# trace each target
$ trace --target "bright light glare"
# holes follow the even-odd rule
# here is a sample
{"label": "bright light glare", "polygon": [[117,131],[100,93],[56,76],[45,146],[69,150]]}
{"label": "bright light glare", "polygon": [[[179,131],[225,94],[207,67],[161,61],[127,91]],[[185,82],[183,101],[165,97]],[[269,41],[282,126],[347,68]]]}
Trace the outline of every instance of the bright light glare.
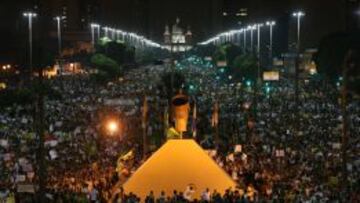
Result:
{"label": "bright light glare", "polygon": [[301,17],[305,15],[305,13],[301,11],[297,11],[299,12],[294,12],[293,15],[295,17]]}
{"label": "bright light glare", "polygon": [[274,21],[267,21],[266,24],[268,26],[272,26],[276,24],[276,22]]}
{"label": "bright light glare", "polygon": [[117,132],[118,130],[118,123],[114,121],[109,121],[107,124],[107,128],[108,130],[111,134]]}

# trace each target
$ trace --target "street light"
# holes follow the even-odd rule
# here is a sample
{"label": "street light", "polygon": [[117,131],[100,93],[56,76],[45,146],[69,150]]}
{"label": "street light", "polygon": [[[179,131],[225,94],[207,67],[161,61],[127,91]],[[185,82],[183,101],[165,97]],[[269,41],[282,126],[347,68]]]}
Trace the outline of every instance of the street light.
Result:
{"label": "street light", "polygon": [[243,32],[243,29],[240,29],[238,33],[239,37],[238,35],[239,47],[241,47],[241,36]]}
{"label": "street light", "polygon": [[[300,33],[301,17],[305,16],[305,13],[298,11],[299,12],[294,12],[292,15],[297,18],[297,44],[296,48],[297,50],[297,54],[295,62],[295,110],[298,115],[299,97],[299,76],[300,52]],[[298,126],[295,127],[298,129]]]}
{"label": "street light", "polygon": [[32,54],[33,56],[32,43],[33,39],[32,38],[32,26],[33,18],[37,17],[37,14],[33,12],[24,12],[23,15],[24,17],[28,18],[29,37],[29,63],[30,75],[30,79],[32,79],[32,61],[33,63]]}
{"label": "street light", "polygon": [[277,25],[276,24],[276,22],[274,21],[268,21],[267,20],[266,25],[269,26],[270,30],[270,36],[269,51],[269,56],[271,64],[272,67],[272,63],[273,57],[272,58],[273,52],[273,26]]}
{"label": "street light", "polygon": [[108,33],[110,29],[109,27],[105,27],[103,28],[105,37],[108,38],[108,36],[109,38]]}
{"label": "street light", "polygon": [[116,30],[114,28],[110,28],[109,30],[111,33],[111,39],[114,40],[115,40],[115,34]]}
{"label": "street light", "polygon": [[106,125],[106,129],[107,129],[110,135],[114,135],[118,130],[119,129],[118,122],[114,120],[110,120]]}
{"label": "street light", "polygon": [[257,24],[256,23],[257,35],[257,51],[258,59],[260,62],[260,51],[261,35],[261,27],[263,27],[263,24],[261,23]]}
{"label": "street light", "polygon": [[59,61],[59,65],[60,75],[62,72],[62,68],[60,60],[62,53],[61,55],[62,50],[61,33],[61,21],[66,18],[64,17],[63,17],[58,16],[54,17],[54,21],[55,19],[57,22],[57,28],[58,44],[58,49]]}
{"label": "street light", "polygon": [[254,26],[248,26],[248,28],[246,29],[250,30],[250,34],[251,40],[250,38],[251,41],[251,43],[250,48],[252,53],[253,51],[253,31],[256,30],[256,25],[252,25]]}
{"label": "street light", "polygon": [[120,40],[120,34],[123,32],[120,30],[116,30],[116,35],[117,33],[116,39],[119,40]]}
{"label": "street light", "polygon": [[244,53],[246,51],[247,39],[246,32],[249,30],[246,28],[243,29],[244,31],[243,30],[244,34],[244,47],[243,45]]}
{"label": "street light", "polygon": [[58,21],[57,22],[57,29],[58,33],[57,31],[58,39],[58,52],[60,57],[62,48],[61,37],[61,22],[64,18],[65,20],[65,17],[56,16],[55,18],[54,16],[54,20]]}
{"label": "street light", "polygon": [[300,11],[296,12],[295,11],[292,15],[297,18],[297,49],[299,52],[300,48],[300,35],[301,17],[305,16],[305,13]]}
{"label": "street light", "polygon": [[95,29],[97,29],[97,36],[100,37],[100,25],[95,23],[93,23],[90,25],[91,27],[92,43],[93,46],[95,46]]}

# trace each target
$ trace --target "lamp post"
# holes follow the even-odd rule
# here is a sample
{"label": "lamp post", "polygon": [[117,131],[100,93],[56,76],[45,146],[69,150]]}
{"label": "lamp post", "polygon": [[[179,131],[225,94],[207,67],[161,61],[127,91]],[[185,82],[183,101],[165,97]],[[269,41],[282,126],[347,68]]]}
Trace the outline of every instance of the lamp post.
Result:
{"label": "lamp post", "polygon": [[100,37],[100,25],[98,24],[93,23],[90,25],[91,27],[92,43],[93,47],[95,46],[95,29],[97,29],[97,36]]}
{"label": "lamp post", "polygon": [[109,27],[105,27],[103,28],[105,37],[108,38],[109,37],[108,34],[110,28]]}
{"label": "lamp post", "polygon": [[32,35],[32,28],[33,18],[37,17],[37,14],[33,12],[26,12],[22,15],[27,18],[28,18],[28,22],[29,36],[29,61],[30,77],[30,81],[32,78],[32,65],[33,61],[32,57],[33,53],[32,40],[33,42]]}
{"label": "lamp post", "polygon": [[254,99],[254,117],[256,120],[257,110],[257,103],[258,91],[260,88],[259,89],[261,79],[260,76],[260,71],[261,61],[260,59],[261,55],[260,51],[261,45],[260,47],[261,39],[261,27],[264,25],[260,23],[255,25],[257,30],[257,80],[255,84]]}
{"label": "lamp post", "polygon": [[244,52],[246,52],[247,40],[247,38],[246,33],[248,29],[246,28],[242,29],[244,30],[244,37],[243,35],[244,39],[244,45],[243,46]]}
{"label": "lamp post", "polygon": [[61,75],[63,71],[62,69],[61,60],[62,52],[61,54],[62,50],[62,43],[61,26],[61,21],[66,18],[64,17],[63,17],[58,16],[54,17],[54,19],[57,23],[57,30],[58,46],[58,51],[59,63],[59,67],[60,75]]}
{"label": "lamp post", "polygon": [[115,36],[116,32],[115,34],[116,30],[114,28],[110,28],[109,30],[111,33],[111,39],[114,40],[115,40]]}
{"label": "lamp post", "polygon": [[116,30],[116,39],[119,40],[120,40],[120,36],[122,32],[121,30]]}
{"label": "lamp post", "polygon": [[273,53],[273,26],[277,25],[276,24],[276,22],[274,21],[268,21],[267,20],[266,25],[269,26],[270,30],[270,35],[269,50],[269,56],[271,65],[272,67]]}
{"label": "lamp post", "polygon": [[257,34],[257,54],[259,62],[260,65],[260,55],[261,57],[260,51],[261,45],[260,47],[261,43],[261,27],[263,27],[263,25],[261,22],[260,24],[256,24]]}
{"label": "lamp post", "polygon": [[257,26],[256,28],[256,25],[252,25],[254,26],[248,26],[248,30],[250,30],[250,38],[251,42],[250,47],[251,52],[253,52],[253,31],[256,30]]}
{"label": "lamp post", "polygon": [[297,50],[299,53],[300,49],[300,39],[301,29],[300,31],[301,27],[301,19],[304,15],[305,17],[305,13],[300,11],[296,12],[295,11],[292,15],[297,18]]}
{"label": "lamp post", "polygon": [[[302,18],[305,14],[303,12],[299,11],[293,13],[293,17],[296,17],[297,19],[297,42],[296,49],[297,55],[296,53],[295,68],[295,108],[296,118],[298,118],[298,114],[299,98],[299,74],[300,56],[300,39],[301,29],[300,31],[301,25],[301,16]],[[298,124],[296,124],[300,121],[297,121],[295,125],[295,126],[298,131]]]}
{"label": "lamp post", "polygon": [[57,29],[58,45],[58,52],[59,56],[61,55],[62,45],[61,27],[61,22],[64,18],[65,20],[65,17],[56,16],[55,18],[54,16],[54,20],[58,21],[57,22]]}
{"label": "lamp post", "polygon": [[243,32],[243,29],[240,29],[238,33],[239,37],[238,35],[239,47],[241,47],[241,36]]}

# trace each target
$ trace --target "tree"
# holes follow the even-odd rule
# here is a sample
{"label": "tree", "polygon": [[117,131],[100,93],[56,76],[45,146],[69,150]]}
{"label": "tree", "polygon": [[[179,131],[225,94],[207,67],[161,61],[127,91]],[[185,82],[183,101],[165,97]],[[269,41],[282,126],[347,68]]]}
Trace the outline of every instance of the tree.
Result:
{"label": "tree", "polygon": [[249,79],[255,81],[257,77],[257,63],[256,58],[252,55],[238,55],[233,61],[233,62],[229,68],[229,72],[233,77],[241,80],[242,78]]}
{"label": "tree", "polygon": [[233,44],[225,44],[218,47],[213,56],[214,60],[217,61],[222,61],[226,60],[227,64],[232,64],[235,58],[241,54],[241,49],[240,47]]}
{"label": "tree", "polygon": [[[348,87],[349,91],[355,93],[359,96],[359,88],[360,82],[359,78],[360,74],[359,72],[360,56],[360,42],[359,33],[335,33],[325,37],[321,40],[318,53],[314,57],[316,64],[318,68],[318,72],[326,78],[331,81],[337,81],[342,74],[344,65],[344,59],[347,53],[350,51],[352,52],[351,63],[353,63],[351,70],[348,70],[349,81],[348,82]],[[335,84],[335,82],[332,83]]]}
{"label": "tree", "polygon": [[98,69],[99,72],[98,75],[99,76],[105,77],[109,79],[113,79],[121,75],[122,71],[121,67],[120,67],[116,61],[108,57],[103,54],[94,54],[91,59],[91,63],[94,68]]}
{"label": "tree", "polygon": [[314,59],[318,68],[318,72],[326,77],[331,80],[337,80],[340,75],[341,75],[342,71],[342,65],[346,54],[349,50],[353,50],[359,53],[360,49],[360,40],[358,33],[351,34],[341,33],[336,33],[327,36],[322,39],[320,43],[319,49]]}
{"label": "tree", "polygon": [[96,45],[96,53],[98,54],[102,54],[107,57],[113,60],[118,64],[123,66],[123,68],[129,67],[131,66],[124,66],[130,64],[135,64],[135,49],[134,47],[130,47],[123,43],[124,42],[116,41],[109,41],[107,40],[103,42]]}

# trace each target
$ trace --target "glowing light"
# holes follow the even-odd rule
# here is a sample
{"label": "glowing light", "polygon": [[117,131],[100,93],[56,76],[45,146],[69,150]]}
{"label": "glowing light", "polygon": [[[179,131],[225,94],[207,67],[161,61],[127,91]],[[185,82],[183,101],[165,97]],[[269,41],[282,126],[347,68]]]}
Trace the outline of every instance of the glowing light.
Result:
{"label": "glowing light", "polygon": [[274,21],[267,21],[266,24],[268,26],[272,26],[276,25],[276,22]]}
{"label": "glowing light", "polygon": [[294,12],[292,15],[295,17],[300,17],[305,16],[305,13],[301,11],[296,11],[298,12]]}
{"label": "glowing light", "polygon": [[106,127],[110,134],[113,134],[117,132],[118,130],[118,123],[116,121],[112,120],[108,122]]}

